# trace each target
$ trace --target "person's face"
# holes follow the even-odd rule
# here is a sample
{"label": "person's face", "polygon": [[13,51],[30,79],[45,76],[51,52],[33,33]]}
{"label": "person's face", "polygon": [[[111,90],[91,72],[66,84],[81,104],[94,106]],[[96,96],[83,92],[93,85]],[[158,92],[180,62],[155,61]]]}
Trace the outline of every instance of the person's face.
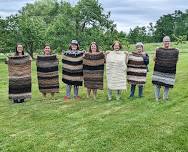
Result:
{"label": "person's face", "polygon": [[71,44],[71,46],[72,50],[76,51],[78,47],[76,44]]}
{"label": "person's face", "polygon": [[22,53],[23,51],[23,46],[19,44],[18,46],[17,44],[17,51],[18,53]]}
{"label": "person's face", "polygon": [[115,43],[114,45],[114,49],[115,51],[119,51],[120,49],[120,44],[119,43]]}
{"label": "person's face", "polygon": [[97,48],[96,44],[92,44],[91,46],[91,50],[93,54],[94,53],[97,52]]}
{"label": "person's face", "polygon": [[142,46],[137,46],[136,49],[138,52],[138,53],[142,53],[143,51],[143,50]]}
{"label": "person's face", "polygon": [[169,48],[170,46],[170,41],[164,41],[163,44],[164,48]]}
{"label": "person's face", "polygon": [[50,46],[46,46],[44,49],[45,56],[46,55],[50,55],[51,53],[51,51]]}

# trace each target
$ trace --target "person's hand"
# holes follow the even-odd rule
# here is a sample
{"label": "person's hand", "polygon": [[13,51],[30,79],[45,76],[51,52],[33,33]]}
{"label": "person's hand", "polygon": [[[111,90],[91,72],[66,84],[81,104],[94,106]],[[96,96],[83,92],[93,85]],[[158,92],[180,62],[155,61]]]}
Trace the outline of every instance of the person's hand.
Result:
{"label": "person's hand", "polygon": [[110,53],[110,51],[106,51],[105,54],[106,55]]}
{"label": "person's hand", "polygon": [[146,53],[145,52],[141,52],[142,55],[145,56],[146,56]]}
{"label": "person's hand", "polygon": [[125,51],[125,54],[128,55],[130,53],[127,51]]}

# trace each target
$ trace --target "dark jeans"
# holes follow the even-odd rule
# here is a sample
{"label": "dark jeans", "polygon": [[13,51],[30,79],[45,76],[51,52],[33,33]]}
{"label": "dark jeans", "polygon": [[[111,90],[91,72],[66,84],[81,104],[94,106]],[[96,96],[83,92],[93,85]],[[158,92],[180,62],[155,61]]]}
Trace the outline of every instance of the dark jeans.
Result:
{"label": "dark jeans", "polygon": [[[66,96],[69,97],[71,96],[71,91],[72,85],[68,85],[67,83],[66,88]],[[74,86],[74,97],[77,97],[78,96],[79,86]]]}
{"label": "dark jeans", "polygon": [[26,100],[22,99],[14,99],[13,102],[16,103],[22,103]]}
{"label": "dark jeans", "polygon": [[[136,86],[137,85],[131,84],[131,88],[130,97],[134,97]],[[138,95],[139,97],[143,97],[143,85],[138,85],[138,90],[139,88]]]}

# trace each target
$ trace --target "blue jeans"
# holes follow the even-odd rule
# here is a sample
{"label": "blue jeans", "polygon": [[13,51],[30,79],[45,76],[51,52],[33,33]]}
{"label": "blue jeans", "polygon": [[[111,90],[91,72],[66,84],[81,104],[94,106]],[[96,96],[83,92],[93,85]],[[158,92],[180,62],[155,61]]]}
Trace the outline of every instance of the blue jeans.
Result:
{"label": "blue jeans", "polygon": [[[136,85],[135,84],[131,84],[131,88],[130,97],[134,97],[135,89],[136,89]],[[138,85],[139,92],[138,93],[139,97],[142,97],[143,95],[143,85]]]}
{"label": "blue jeans", "polygon": [[[155,96],[156,100],[159,100],[160,98],[160,91],[161,87],[162,86],[158,85],[153,86],[155,87]],[[166,100],[168,99],[169,89],[169,87],[164,87],[164,90],[163,99]]]}
{"label": "blue jeans", "polygon": [[[66,96],[69,97],[71,96],[71,91],[72,85],[68,85],[67,83],[66,88]],[[74,97],[77,97],[78,96],[79,86],[74,86]]]}

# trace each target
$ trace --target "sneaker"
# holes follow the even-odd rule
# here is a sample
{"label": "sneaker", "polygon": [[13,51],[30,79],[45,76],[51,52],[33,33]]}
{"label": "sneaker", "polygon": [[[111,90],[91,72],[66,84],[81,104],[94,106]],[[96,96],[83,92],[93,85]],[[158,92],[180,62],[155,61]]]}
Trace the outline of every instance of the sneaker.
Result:
{"label": "sneaker", "polygon": [[82,98],[80,96],[76,96],[75,98],[74,96],[75,100],[80,100]]}
{"label": "sneaker", "polygon": [[70,100],[71,98],[67,96],[64,96],[64,102],[66,102]]}

